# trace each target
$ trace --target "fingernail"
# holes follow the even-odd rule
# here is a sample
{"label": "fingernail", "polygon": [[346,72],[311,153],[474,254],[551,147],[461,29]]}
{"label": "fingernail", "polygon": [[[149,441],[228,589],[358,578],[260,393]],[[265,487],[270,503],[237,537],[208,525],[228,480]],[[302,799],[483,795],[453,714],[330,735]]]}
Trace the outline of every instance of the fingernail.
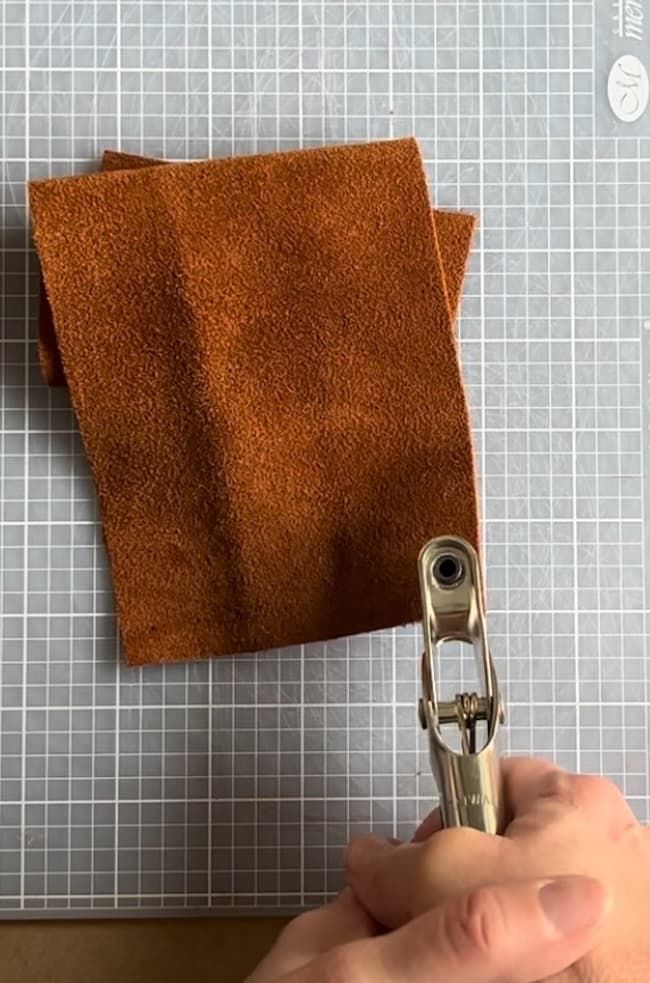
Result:
{"label": "fingernail", "polygon": [[586,877],[568,876],[544,882],[539,888],[539,899],[546,918],[556,937],[567,937],[595,926],[606,914],[609,904],[609,897],[603,886],[597,881]]}

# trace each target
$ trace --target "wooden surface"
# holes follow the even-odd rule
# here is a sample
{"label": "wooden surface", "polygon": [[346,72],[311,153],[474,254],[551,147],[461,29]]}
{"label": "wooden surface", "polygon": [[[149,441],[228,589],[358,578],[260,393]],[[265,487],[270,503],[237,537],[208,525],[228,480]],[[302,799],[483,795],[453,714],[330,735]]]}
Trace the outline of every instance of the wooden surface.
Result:
{"label": "wooden surface", "polygon": [[279,918],[187,919],[32,922],[0,922],[0,983],[150,983],[241,983],[271,945],[286,920]]}

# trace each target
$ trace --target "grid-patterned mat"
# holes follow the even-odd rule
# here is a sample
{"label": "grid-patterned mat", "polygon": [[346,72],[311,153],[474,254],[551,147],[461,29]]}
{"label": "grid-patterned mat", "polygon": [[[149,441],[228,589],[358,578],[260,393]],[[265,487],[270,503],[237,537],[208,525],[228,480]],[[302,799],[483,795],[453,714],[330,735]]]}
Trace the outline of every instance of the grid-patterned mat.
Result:
{"label": "grid-patterned mat", "polygon": [[606,102],[607,25],[595,23],[600,1],[371,0],[364,2],[93,0],[84,3],[4,1],[0,27],[2,158],[2,405],[1,482],[2,656],[0,663],[0,909],[6,914],[177,909],[291,908],[320,901],[339,884],[340,848],[351,833],[369,828],[406,835],[430,805],[432,790],[424,742],[415,719],[420,644],[416,628],[252,657],[137,672],[119,667],[112,602],[93,489],[66,394],[46,391],[35,363],[36,272],[26,227],[24,180],[94,167],[105,146],[181,159],[414,134],[421,140],[435,203],[479,212],[482,224],[466,286],[460,332],[481,469],[493,649],[509,703],[508,747],[555,756],[563,765],[604,772],[619,781],[642,818],[649,813],[647,622],[644,513],[645,373],[650,337],[650,143],[640,124],[614,126]]}

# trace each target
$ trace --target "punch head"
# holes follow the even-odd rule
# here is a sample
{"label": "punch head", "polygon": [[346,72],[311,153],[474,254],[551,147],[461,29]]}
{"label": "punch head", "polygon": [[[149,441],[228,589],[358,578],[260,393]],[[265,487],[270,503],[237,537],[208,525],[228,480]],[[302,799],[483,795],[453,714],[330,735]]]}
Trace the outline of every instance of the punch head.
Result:
{"label": "punch head", "polygon": [[[499,832],[502,824],[499,766],[496,746],[499,728],[504,718],[504,707],[488,645],[479,560],[473,548],[461,538],[448,536],[430,541],[419,554],[419,571],[423,613],[424,653],[422,659],[422,695],[418,710],[421,723],[428,733],[432,771],[440,792],[442,819],[446,826],[469,826],[491,833]],[[450,641],[461,641],[472,645],[478,670],[480,691],[457,694],[455,700],[443,701],[439,699],[436,675],[442,648]],[[460,738],[460,752],[451,748],[446,738],[448,727],[456,728]]]}
{"label": "punch head", "polygon": [[436,558],[433,568],[433,577],[439,588],[447,590],[454,589],[463,578],[465,574],[464,566],[461,559],[455,554],[451,552],[447,553],[443,552]]}

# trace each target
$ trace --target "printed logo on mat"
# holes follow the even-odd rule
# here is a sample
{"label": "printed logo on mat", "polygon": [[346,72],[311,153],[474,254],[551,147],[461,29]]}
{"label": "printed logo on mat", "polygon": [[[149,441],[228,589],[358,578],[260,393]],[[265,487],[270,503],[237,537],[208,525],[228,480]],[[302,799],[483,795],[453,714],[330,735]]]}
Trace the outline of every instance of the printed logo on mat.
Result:
{"label": "printed logo on mat", "polygon": [[626,38],[641,42],[643,41],[644,25],[644,12],[642,0],[614,0],[613,6],[614,34],[620,38]]}
{"label": "printed logo on mat", "polygon": [[633,123],[641,117],[647,108],[650,94],[650,88],[646,67],[637,55],[633,53],[634,49],[644,51],[645,18],[643,0],[613,0],[612,9],[612,35],[620,42],[624,42],[628,50],[619,52],[609,71],[607,92],[610,108],[618,119],[626,123]]}
{"label": "printed logo on mat", "polygon": [[648,74],[644,65],[635,55],[627,54],[616,59],[609,73],[607,90],[610,107],[619,120],[626,122],[634,122],[642,116],[647,107],[650,94],[650,88]]}

